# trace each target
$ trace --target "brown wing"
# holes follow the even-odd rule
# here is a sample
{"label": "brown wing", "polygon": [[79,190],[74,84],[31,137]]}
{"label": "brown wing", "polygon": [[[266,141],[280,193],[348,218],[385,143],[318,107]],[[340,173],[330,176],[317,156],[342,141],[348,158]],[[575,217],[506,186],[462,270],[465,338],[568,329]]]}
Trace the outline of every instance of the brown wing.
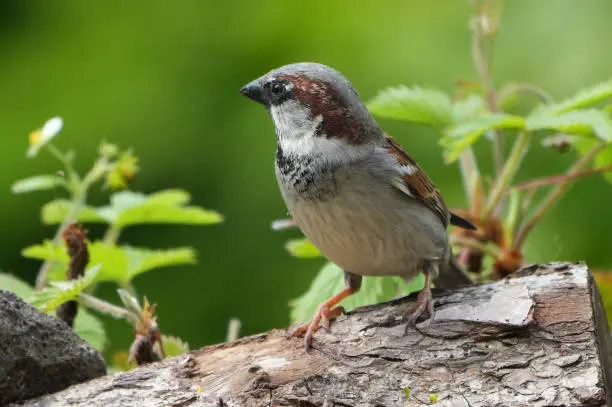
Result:
{"label": "brown wing", "polygon": [[428,176],[420,167],[403,149],[394,139],[386,134],[387,142],[386,147],[398,162],[398,176],[391,181],[395,187],[407,195],[423,203],[435,213],[436,213],[445,226],[449,226],[450,217],[450,213],[443,200],[439,190],[435,186]]}

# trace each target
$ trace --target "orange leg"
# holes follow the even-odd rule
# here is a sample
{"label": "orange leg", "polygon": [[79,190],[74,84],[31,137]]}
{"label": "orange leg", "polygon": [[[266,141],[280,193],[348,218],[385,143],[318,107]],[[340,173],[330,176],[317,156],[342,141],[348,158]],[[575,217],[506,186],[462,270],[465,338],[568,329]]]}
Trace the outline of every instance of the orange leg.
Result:
{"label": "orange leg", "polygon": [[344,313],[344,308],[341,306],[335,306],[340,302],[347,297],[356,292],[358,289],[348,287],[328,300],[319,305],[312,319],[309,323],[300,324],[292,328],[287,335],[289,337],[298,336],[305,333],[305,348],[307,352],[311,348],[312,340],[314,334],[321,324],[324,329],[328,329],[330,320],[335,318]]}
{"label": "orange leg", "polygon": [[426,310],[429,315],[431,321],[434,315],[434,302],[432,298],[431,289],[431,275],[429,272],[425,272],[425,284],[424,288],[420,291],[417,298],[417,302],[410,310],[405,313],[405,318],[406,316],[408,322],[406,330],[410,327],[415,325],[418,318],[423,315]]}

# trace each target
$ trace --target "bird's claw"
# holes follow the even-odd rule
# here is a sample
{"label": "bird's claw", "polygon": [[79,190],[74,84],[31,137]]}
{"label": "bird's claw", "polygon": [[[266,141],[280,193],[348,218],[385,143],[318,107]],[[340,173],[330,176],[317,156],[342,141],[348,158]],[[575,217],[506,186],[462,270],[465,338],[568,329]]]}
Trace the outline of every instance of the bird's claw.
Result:
{"label": "bird's claw", "polygon": [[314,333],[320,328],[322,328],[326,331],[329,331],[330,321],[343,314],[346,310],[341,306],[337,306],[331,309],[329,307],[326,303],[322,303],[318,308],[314,316],[310,322],[297,324],[290,328],[286,335],[287,338],[304,335],[305,347],[306,353],[310,350]]}
{"label": "bird's claw", "polygon": [[408,311],[404,315],[407,321],[406,330],[406,334],[410,327],[411,328],[415,326],[418,319],[426,312],[429,314],[429,318],[426,321],[427,324],[431,323],[434,316],[434,301],[432,297],[431,291],[429,287],[425,287],[418,295],[417,299],[417,303]]}

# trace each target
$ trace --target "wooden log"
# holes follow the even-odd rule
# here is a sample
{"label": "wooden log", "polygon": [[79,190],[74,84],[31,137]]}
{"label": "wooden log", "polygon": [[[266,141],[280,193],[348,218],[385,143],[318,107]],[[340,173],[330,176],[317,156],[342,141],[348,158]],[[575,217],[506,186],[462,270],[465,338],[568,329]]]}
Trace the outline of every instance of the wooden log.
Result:
{"label": "wooden log", "polygon": [[355,310],[335,320],[329,332],[317,332],[311,353],[305,353],[302,339],[285,339],[284,331],[276,330],[231,342],[203,348],[185,355],[74,386],[58,393],[25,402],[26,406],[303,406],[413,406],[428,405],[451,406],[610,406],[612,346],[608,325],[594,280],[584,263],[552,263],[530,266],[499,282],[471,286],[451,291],[435,291],[436,313],[434,321],[421,323],[407,330],[401,316],[414,300],[413,296]]}

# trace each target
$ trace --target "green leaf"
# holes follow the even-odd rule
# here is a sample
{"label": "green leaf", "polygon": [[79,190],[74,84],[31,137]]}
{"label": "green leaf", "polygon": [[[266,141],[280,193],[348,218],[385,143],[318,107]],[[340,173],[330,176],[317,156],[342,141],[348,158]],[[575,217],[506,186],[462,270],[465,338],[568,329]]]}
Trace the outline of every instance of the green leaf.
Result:
{"label": "green leaf", "polygon": [[97,282],[109,282],[124,283],[129,281],[128,275],[129,271],[129,259],[123,247],[105,244],[101,241],[96,241],[88,244],[90,256],[90,263],[95,264],[99,263],[103,266],[98,276]]}
{"label": "green leaf", "polygon": [[[200,225],[218,223],[223,221],[223,216],[216,211],[206,210],[196,206],[181,206],[189,202],[190,197],[187,192],[177,189],[170,189],[147,195],[130,191],[120,191],[111,196],[111,205],[97,208],[89,206],[84,206],[79,213],[77,218],[80,223],[113,223],[120,228],[138,224],[149,224],[172,223]],[[60,224],[71,210],[71,201],[60,199],[49,202],[43,206],[42,213],[43,222],[47,224]]]}
{"label": "green leaf", "polygon": [[56,175],[39,175],[16,181],[11,187],[11,191],[15,194],[18,194],[36,191],[47,190],[53,189],[61,185],[65,185],[65,181],[63,177]]}
{"label": "green leaf", "polygon": [[122,191],[115,194],[111,197],[111,205],[97,209],[99,215],[110,222],[121,228],[136,224],[167,223],[194,224],[210,224],[222,222],[223,218],[218,212],[203,209],[196,206],[181,206],[189,201],[189,196],[186,192],[179,190],[166,190],[148,196],[130,191]]}
{"label": "green leaf", "polygon": [[521,129],[525,127],[525,122],[522,117],[500,113],[496,113],[484,116],[480,116],[468,121],[460,123],[451,127],[445,131],[445,136],[440,140],[440,144],[445,148],[444,157],[446,162],[451,163],[457,160],[460,154],[468,147],[473,144],[487,131],[494,129],[507,129],[512,128],[517,129]]}
{"label": "green leaf", "polygon": [[[196,253],[194,249],[186,247],[158,250],[125,246],[108,245],[100,241],[88,242],[87,243],[90,259],[89,264],[99,264],[101,268],[94,282],[112,282],[123,283],[128,282],[139,275],[157,268],[196,263]],[[21,254],[25,257],[51,262],[55,266],[52,281],[64,280],[69,261],[64,244],[56,246],[48,240],[42,244],[24,248]]]}
{"label": "green leaf", "polygon": [[488,113],[485,100],[481,96],[474,94],[469,94],[466,98],[458,100],[453,104],[453,108],[454,114],[459,121],[465,121],[470,120]]}
{"label": "green leaf", "polygon": [[[307,292],[290,302],[291,308],[290,317],[293,322],[302,322],[309,321],[313,316],[318,306],[345,288],[344,274],[341,269],[329,262],[318,273]],[[343,300],[340,304],[348,310],[358,307],[382,302],[422,289],[425,279],[420,275],[409,283],[405,283],[400,277],[364,277],[359,291]]]}
{"label": "green leaf", "polygon": [[430,125],[434,127],[443,127],[448,125],[454,121],[453,107],[449,96],[442,91],[431,89],[425,89],[416,87],[410,88],[403,86],[399,86],[386,89],[378,93],[367,105],[369,110],[375,115],[384,118],[394,119]]}
{"label": "green leaf", "polygon": [[[72,204],[70,201],[63,199],[57,199],[44,204],[41,211],[42,222],[48,225],[59,224],[63,221],[71,210]],[[82,223],[104,223],[108,221],[102,217],[97,213],[96,208],[89,206],[83,206],[79,212],[77,218],[78,221]]]}
{"label": "green leaf", "polygon": [[322,255],[318,249],[312,244],[310,240],[306,238],[300,239],[293,239],[288,241],[285,246],[286,249],[292,256],[300,258],[315,258],[322,257]]}
{"label": "green leaf", "polygon": [[175,206],[184,205],[190,202],[191,198],[189,193],[183,190],[179,189],[167,189],[152,194],[148,196],[148,203],[153,204],[167,205],[171,205]]}
{"label": "green leaf", "polygon": [[117,218],[116,225],[122,228],[127,226],[139,224],[164,223],[190,224],[195,225],[213,224],[221,222],[223,218],[218,212],[204,209],[193,206],[184,207],[146,203],[122,212]]}
{"label": "green leaf", "polygon": [[612,141],[612,123],[608,117],[600,111],[595,109],[590,109],[586,110],[576,110],[557,115],[550,111],[539,111],[526,118],[526,126],[530,131],[545,130],[554,130],[570,134],[587,135],[592,133],[598,138],[608,142]]}
{"label": "green leaf", "polygon": [[77,335],[87,341],[96,349],[100,351],[103,351],[106,345],[107,341],[106,333],[103,325],[99,318],[95,316],[82,306],[79,309],[74,322],[74,330]]}
{"label": "green leaf", "polygon": [[62,264],[67,264],[69,260],[69,256],[66,252],[64,244],[59,245],[55,245],[49,240],[45,240],[43,244],[30,246],[23,249],[21,253],[23,257],[45,261],[58,262]]}
{"label": "green leaf", "polygon": [[178,337],[162,335],[162,341],[164,353],[166,357],[176,356],[181,355],[189,351],[189,345]]}
{"label": "green leaf", "polygon": [[128,259],[128,264],[127,281],[131,280],[135,277],[146,272],[157,268],[188,264],[196,264],[196,253],[194,249],[190,248],[183,248],[160,250],[141,249],[125,246],[124,249]]}
{"label": "green leaf", "polygon": [[35,293],[31,298],[31,303],[42,311],[47,313],[51,312],[64,303],[76,299],[80,293],[94,282],[98,273],[102,266],[98,264],[86,270],[84,276],[75,280],[51,282],[49,286],[40,291]]}
{"label": "green leaf", "polygon": [[15,293],[19,297],[26,300],[34,293],[34,289],[27,283],[15,276],[7,273],[0,272],[0,289],[6,290]]}
{"label": "green leaf", "polygon": [[554,113],[562,113],[577,109],[583,108],[595,104],[612,96],[612,79],[611,79],[580,91],[575,95],[549,107]]}

